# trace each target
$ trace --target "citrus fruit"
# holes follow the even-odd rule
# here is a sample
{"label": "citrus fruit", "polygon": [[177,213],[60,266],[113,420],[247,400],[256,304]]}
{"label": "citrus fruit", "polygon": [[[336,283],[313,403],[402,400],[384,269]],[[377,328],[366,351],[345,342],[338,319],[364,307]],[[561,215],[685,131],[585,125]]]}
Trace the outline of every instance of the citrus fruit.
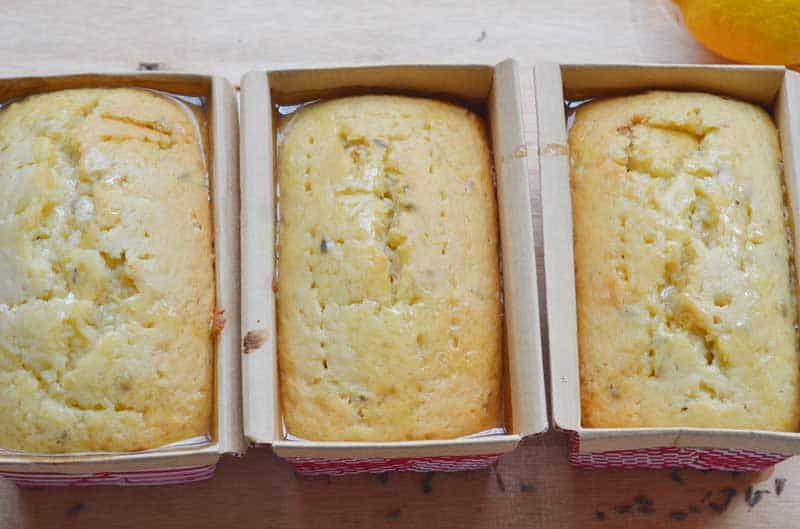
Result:
{"label": "citrus fruit", "polygon": [[800,64],[800,0],[674,0],[681,10],[687,28],[701,43],[712,51],[724,57],[735,61],[758,64]]}

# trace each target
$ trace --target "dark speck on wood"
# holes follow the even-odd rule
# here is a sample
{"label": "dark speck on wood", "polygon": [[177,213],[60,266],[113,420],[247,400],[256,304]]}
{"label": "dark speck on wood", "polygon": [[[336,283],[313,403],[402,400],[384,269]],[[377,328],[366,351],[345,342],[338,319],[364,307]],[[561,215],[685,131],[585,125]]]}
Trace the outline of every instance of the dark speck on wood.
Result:
{"label": "dark speck on wood", "polygon": [[721,503],[711,501],[708,503],[709,507],[716,513],[720,514],[726,511],[730,504],[732,500],[738,493],[736,489],[730,488],[724,488],[721,492],[725,500]]}
{"label": "dark speck on wood", "polygon": [[535,493],[537,490],[536,486],[530,484],[524,483],[520,483],[519,487],[521,492],[528,493]]}
{"label": "dark speck on wood", "polygon": [[605,520],[606,517],[605,512],[601,511],[596,511],[595,514],[596,519],[601,521]]}
{"label": "dark speck on wood", "polygon": [[425,494],[430,494],[433,490],[432,484],[432,480],[434,476],[434,472],[429,472],[425,474],[422,480],[422,492]]}
{"label": "dark speck on wood", "polygon": [[86,505],[83,503],[77,503],[72,506],[66,512],[67,516],[75,516],[86,511]]}
{"label": "dark speck on wood", "polygon": [[138,66],[138,71],[157,71],[161,69],[160,63],[154,62],[140,62]]}
{"label": "dark speck on wood", "polygon": [[766,490],[761,490],[751,491],[749,487],[748,492],[746,499],[747,504],[751,507],[755,507],[762,499],[764,494],[770,494],[770,491]]}
{"label": "dark speck on wood", "polygon": [[715,502],[711,501],[713,502],[709,502],[709,508],[715,512],[719,514],[724,513],[728,506],[726,503],[719,503]]}
{"label": "dark speck on wood", "polygon": [[397,509],[388,513],[387,516],[388,519],[396,519],[400,517],[402,513],[401,514],[401,510]]}
{"label": "dark speck on wood", "polygon": [[385,472],[378,474],[376,478],[379,484],[384,485],[388,483],[390,476],[389,472]]}
{"label": "dark speck on wood", "polygon": [[726,499],[729,500],[736,496],[738,493],[737,489],[731,488],[725,488],[721,490],[721,492]]}
{"label": "dark speck on wood", "polygon": [[686,520],[688,517],[688,513],[684,511],[672,511],[668,514],[670,518],[675,520],[682,521]]}
{"label": "dark speck on wood", "polygon": [[634,502],[638,505],[653,505],[654,503],[653,499],[649,496],[640,494],[641,495],[636,495],[634,498]]}
{"label": "dark speck on wood", "polygon": [[495,475],[496,481],[498,488],[503,492],[507,491],[501,474],[499,470],[498,462],[495,462],[492,466]]}
{"label": "dark speck on wood", "polygon": [[775,486],[775,491],[777,496],[781,495],[785,487],[786,483],[786,478],[777,478],[774,480]]}
{"label": "dark speck on wood", "polygon": [[266,342],[268,337],[266,331],[260,330],[253,331],[249,331],[243,339],[243,348],[244,354],[249,354],[254,350],[260,348]]}
{"label": "dark speck on wood", "polygon": [[614,507],[614,510],[619,514],[627,514],[632,512],[632,505],[626,504],[622,504],[624,505],[618,505]]}
{"label": "dark speck on wood", "polygon": [[685,480],[681,474],[680,473],[678,469],[673,469],[670,474],[670,479],[680,485],[684,485],[685,484]]}

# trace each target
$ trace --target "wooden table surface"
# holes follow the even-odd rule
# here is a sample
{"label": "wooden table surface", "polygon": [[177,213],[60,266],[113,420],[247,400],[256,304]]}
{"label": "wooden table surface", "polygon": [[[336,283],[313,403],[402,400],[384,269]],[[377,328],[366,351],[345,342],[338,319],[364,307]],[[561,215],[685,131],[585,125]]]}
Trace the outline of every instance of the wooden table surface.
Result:
{"label": "wooden table surface", "polygon": [[[299,0],[269,4],[251,0],[204,0],[182,1],[140,0],[136,2],[4,0],[0,3],[0,76],[101,71],[132,71],[145,62],[167,70],[224,74],[235,82],[248,70],[294,66],[416,62],[491,63],[512,55],[520,62],[536,228],[540,234],[535,125],[531,67],[535,60],[573,61],[714,62],[720,60],[699,47],[679,26],[659,0],[505,0],[492,2],[448,1],[364,2],[341,0],[334,2]],[[224,458],[214,479],[201,484],[171,487],[26,490],[0,481],[0,527],[165,528],[279,527],[482,527],[710,527],[741,528],[791,527],[800,510],[800,460],[790,460],[761,475],[747,474],[652,471],[601,472],[576,470],[568,466],[563,436],[553,433],[526,442],[492,469],[454,474],[391,474],[381,479],[368,475],[329,479],[298,477],[267,449],[252,449],[244,459]],[[744,499],[750,486],[770,491],[752,508]],[[775,494],[775,479],[787,479],[782,495]],[[722,497],[737,492],[726,507]]]}

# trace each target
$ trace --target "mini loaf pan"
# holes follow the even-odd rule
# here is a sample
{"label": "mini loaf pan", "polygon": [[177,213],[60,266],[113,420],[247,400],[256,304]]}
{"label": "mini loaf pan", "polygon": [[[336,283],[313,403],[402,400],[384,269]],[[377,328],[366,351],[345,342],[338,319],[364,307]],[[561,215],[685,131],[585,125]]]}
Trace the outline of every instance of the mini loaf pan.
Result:
{"label": "mini loaf pan", "polygon": [[0,475],[23,486],[158,485],[196,482],[212,477],[221,454],[243,454],[247,448],[242,434],[239,344],[240,340],[239,245],[238,118],[236,95],[230,83],[224,78],[202,75],[158,73],[110,74],[88,74],[0,79],[0,103],[36,94],[66,89],[136,87],[163,92],[169,95],[200,98],[207,119],[206,152],[214,229],[215,268],[217,311],[222,313],[226,322],[217,337],[214,368],[214,415],[210,442],[136,452],[50,455],[0,452]]}
{"label": "mini loaf pan", "polygon": [[[641,64],[617,65],[561,64],[544,63],[536,65],[534,73],[539,135],[539,155],[543,224],[547,320],[549,331],[552,415],[555,426],[569,435],[569,461],[580,467],[594,469],[623,468],[680,468],[752,471],[768,467],[800,451],[800,433],[724,429],[676,428],[586,428],[581,425],[579,362],[573,248],[572,208],[569,175],[565,103],[596,97],[628,94],[653,89],[705,92],[729,96],[761,105],[769,110],[779,129],[789,207],[796,225],[800,212],[800,76],[781,67],[745,66],[653,65]],[[793,235],[795,263],[799,258],[800,240],[796,229]]]}
{"label": "mini loaf pan", "polygon": [[[278,455],[285,458],[300,472],[311,474],[340,474],[394,470],[463,470],[484,467],[515,448],[523,437],[547,430],[547,421],[540,341],[532,219],[522,113],[517,67],[512,59],[493,66],[420,65],[355,67],[251,72],[243,77],[241,89],[242,239],[243,256],[242,283],[243,389],[245,435],[252,444],[271,445]],[[508,374],[505,378],[506,434],[446,440],[370,443],[287,440],[284,435],[280,405],[276,347],[275,297],[272,284],[275,267],[274,241],[275,233],[274,164],[276,140],[273,125],[274,105],[294,105],[318,99],[374,92],[425,94],[487,106],[496,177],[504,285],[505,337]]]}

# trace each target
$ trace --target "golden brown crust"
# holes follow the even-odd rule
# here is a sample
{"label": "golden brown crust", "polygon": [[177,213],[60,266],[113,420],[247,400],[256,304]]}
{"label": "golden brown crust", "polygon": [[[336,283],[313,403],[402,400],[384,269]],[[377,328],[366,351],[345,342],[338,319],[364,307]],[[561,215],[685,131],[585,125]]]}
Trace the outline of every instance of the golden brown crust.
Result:
{"label": "golden brown crust", "polygon": [[501,334],[496,211],[488,144],[480,118],[462,108],[432,100],[385,96],[365,96],[335,100],[305,107],[282,126],[278,162],[280,194],[278,312],[278,345],[283,407],[288,431],[299,437],[316,440],[383,441],[454,438],[499,425]]}
{"label": "golden brown crust", "polygon": [[635,96],[597,101],[580,107],[569,137],[574,226],[583,426],[590,427],[657,427],[680,426],[795,431],[798,426],[798,368],[795,295],[790,281],[790,258],[784,212],[777,130],[768,115],[759,107],[706,94],[657,92]]}
{"label": "golden brown crust", "polygon": [[37,452],[117,451],[146,449],[209,433],[211,416],[212,330],[214,288],[211,220],[206,171],[196,126],[188,112],[167,97],[138,89],[90,89],[62,91],[30,97],[0,110],[0,440],[0,448]]}

